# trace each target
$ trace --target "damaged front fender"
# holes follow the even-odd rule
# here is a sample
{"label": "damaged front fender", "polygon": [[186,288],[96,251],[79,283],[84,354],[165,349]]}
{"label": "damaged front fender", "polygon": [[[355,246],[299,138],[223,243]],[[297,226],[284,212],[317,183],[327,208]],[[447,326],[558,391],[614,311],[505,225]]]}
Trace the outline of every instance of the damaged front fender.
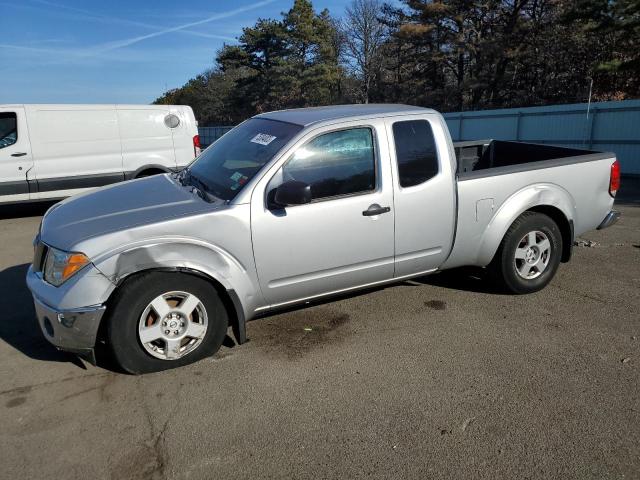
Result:
{"label": "damaged front fender", "polygon": [[238,324],[234,326],[234,333],[239,343],[243,343],[246,339],[244,326],[245,320],[251,318],[256,308],[264,303],[262,299],[253,266],[245,266],[235,257],[225,250],[201,240],[182,237],[166,237],[149,240],[143,243],[131,244],[100,256],[93,261],[96,266],[113,284],[121,285],[124,280],[131,275],[151,270],[185,270],[207,277],[218,284],[226,291],[236,313]]}

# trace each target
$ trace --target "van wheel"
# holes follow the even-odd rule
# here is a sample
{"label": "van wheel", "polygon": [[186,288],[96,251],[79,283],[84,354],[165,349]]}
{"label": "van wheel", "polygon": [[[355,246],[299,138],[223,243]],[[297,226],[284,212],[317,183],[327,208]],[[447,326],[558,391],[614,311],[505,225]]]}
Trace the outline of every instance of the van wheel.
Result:
{"label": "van wheel", "polygon": [[558,268],[562,254],[562,240],[561,233],[556,223],[549,217],[543,214],[535,212],[525,212],[515,220],[506,233],[489,267],[490,272],[497,283],[511,293],[522,294],[535,292],[544,288],[553,278]]}
{"label": "van wheel", "polygon": [[203,279],[182,273],[153,272],[135,277],[123,285],[117,294],[107,320],[107,340],[116,361],[125,371],[135,374],[154,372],[186,365],[212,355],[220,348],[228,328],[228,316],[222,301],[213,287]]}

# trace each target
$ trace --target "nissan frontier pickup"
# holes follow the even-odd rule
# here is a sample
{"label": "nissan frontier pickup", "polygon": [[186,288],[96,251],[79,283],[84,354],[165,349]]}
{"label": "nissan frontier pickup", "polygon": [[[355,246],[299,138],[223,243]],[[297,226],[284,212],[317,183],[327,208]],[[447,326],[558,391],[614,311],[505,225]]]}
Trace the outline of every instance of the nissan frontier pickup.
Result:
{"label": "nissan frontier pickup", "polygon": [[621,177],[615,154],[560,147],[493,140],[453,144],[443,117],[434,110],[400,105],[352,105],[276,111],[255,116],[225,134],[182,171],[125,182],[68,198],[46,212],[34,243],[36,255],[26,277],[44,336],[56,347],[92,358],[97,341],[107,345],[118,364],[128,373],[144,373],[185,365],[213,354],[219,349],[230,326],[238,344],[246,342],[246,322],[269,312],[328,296],[404,280],[460,266],[485,267],[501,289],[519,295],[541,290],[552,280],[561,262],[569,261],[575,236],[614,223],[619,216],[612,208]]}

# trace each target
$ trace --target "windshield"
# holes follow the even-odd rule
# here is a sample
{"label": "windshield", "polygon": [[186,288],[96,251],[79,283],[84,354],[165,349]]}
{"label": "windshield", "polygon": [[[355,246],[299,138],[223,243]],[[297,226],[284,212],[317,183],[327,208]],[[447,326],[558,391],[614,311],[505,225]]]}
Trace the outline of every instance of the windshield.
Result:
{"label": "windshield", "polygon": [[278,121],[253,118],[228,132],[203,152],[189,168],[189,174],[209,193],[224,200],[232,200],[245,184],[250,181],[261,168],[290,140],[301,130],[301,126]]}

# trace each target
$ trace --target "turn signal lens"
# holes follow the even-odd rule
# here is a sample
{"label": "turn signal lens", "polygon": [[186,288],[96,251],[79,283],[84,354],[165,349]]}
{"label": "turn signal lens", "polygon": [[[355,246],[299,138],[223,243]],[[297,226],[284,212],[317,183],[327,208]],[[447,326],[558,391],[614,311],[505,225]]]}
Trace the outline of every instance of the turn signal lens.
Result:
{"label": "turn signal lens", "polygon": [[44,270],[44,280],[55,286],[59,286],[85,266],[90,263],[89,259],[82,253],[74,252],[66,252],[52,248],[50,248],[46,260]]}
{"label": "turn signal lens", "polygon": [[63,269],[62,275],[63,281],[65,280],[89,263],[88,258],[84,254],[78,253],[74,253],[70,255],[67,263]]}

